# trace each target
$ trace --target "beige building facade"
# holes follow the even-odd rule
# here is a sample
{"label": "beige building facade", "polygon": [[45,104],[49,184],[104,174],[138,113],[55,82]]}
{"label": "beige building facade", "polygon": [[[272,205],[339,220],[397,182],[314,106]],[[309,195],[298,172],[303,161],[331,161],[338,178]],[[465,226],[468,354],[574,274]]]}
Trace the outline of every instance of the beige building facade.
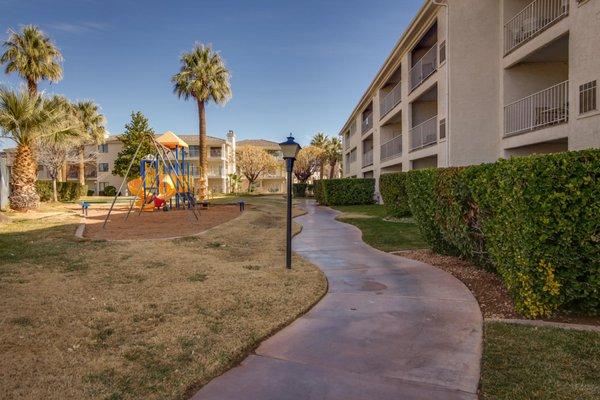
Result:
{"label": "beige building facade", "polygon": [[[248,140],[242,140],[238,142],[238,147],[249,146],[255,146],[263,149],[273,156],[278,160],[279,167],[277,170],[267,174],[262,174],[254,184],[253,192],[258,193],[266,194],[270,193],[274,194],[279,193],[284,193],[286,190],[286,174],[282,151],[278,143],[272,141],[261,139],[250,139]],[[241,191],[248,191],[249,182],[242,174]]]}
{"label": "beige building facade", "polygon": [[506,157],[600,147],[600,112],[598,97],[600,66],[596,58],[600,51],[600,1],[554,0],[429,0],[424,3],[417,15],[402,36],[340,131],[344,145],[344,177],[377,177],[384,173],[431,167],[461,166],[495,161]]}

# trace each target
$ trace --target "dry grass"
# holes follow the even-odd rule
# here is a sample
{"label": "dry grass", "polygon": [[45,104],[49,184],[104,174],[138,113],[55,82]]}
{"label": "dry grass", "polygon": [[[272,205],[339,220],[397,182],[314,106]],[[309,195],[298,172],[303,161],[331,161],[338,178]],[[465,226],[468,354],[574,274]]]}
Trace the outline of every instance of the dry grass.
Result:
{"label": "dry grass", "polygon": [[206,382],[238,362],[263,339],[304,312],[325,293],[326,282],[321,272],[307,262],[296,256],[293,271],[284,271],[284,228],[283,200],[279,198],[258,198],[251,200],[257,207],[201,236],[167,241],[128,242],[77,241],[73,236],[79,218],[68,214],[36,220],[17,220],[0,226],[0,398],[37,399],[99,399],[184,399]]}

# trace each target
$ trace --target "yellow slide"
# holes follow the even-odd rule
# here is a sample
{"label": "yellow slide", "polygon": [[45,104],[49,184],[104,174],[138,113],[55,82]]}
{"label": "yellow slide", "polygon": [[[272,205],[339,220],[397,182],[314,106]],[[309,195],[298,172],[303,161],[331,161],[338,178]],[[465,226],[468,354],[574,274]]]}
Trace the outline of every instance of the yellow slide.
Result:
{"label": "yellow slide", "polygon": [[[156,179],[149,175],[146,182],[146,192],[144,197],[144,189],[142,178],[137,178],[132,180],[127,183],[128,189],[131,195],[137,196],[137,200],[135,202],[135,207],[142,207],[143,211],[153,211],[155,207],[154,198],[154,194],[156,191]],[[176,190],[175,185],[171,176],[167,174],[159,174],[159,181],[158,194],[157,198],[163,200],[164,202],[168,202],[170,198],[176,194]],[[144,204],[144,198],[146,199],[146,204]]]}

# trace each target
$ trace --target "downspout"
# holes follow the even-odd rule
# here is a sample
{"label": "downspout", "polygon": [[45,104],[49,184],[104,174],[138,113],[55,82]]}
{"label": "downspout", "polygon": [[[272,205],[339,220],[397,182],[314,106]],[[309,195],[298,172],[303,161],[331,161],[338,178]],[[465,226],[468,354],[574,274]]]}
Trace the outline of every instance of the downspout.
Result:
{"label": "downspout", "polygon": [[447,0],[432,0],[432,4],[445,7],[446,11],[445,32],[446,71],[446,136],[445,140],[446,144],[446,167],[450,167],[450,148],[449,144],[450,132],[450,99],[449,92],[450,94],[449,75],[450,65],[449,50],[450,46],[449,37],[449,6]]}

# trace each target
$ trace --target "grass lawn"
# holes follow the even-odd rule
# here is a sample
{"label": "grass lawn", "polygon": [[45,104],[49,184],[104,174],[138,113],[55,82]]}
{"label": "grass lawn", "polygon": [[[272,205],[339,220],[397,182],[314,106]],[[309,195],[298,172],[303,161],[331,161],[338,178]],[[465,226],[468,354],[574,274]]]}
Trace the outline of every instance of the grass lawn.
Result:
{"label": "grass lawn", "polygon": [[569,400],[573,399],[584,400],[600,399],[600,333],[594,332],[574,331],[556,328],[542,328],[488,321],[485,325],[485,342],[483,359],[482,388],[482,399],[506,400],[535,399]]}
{"label": "grass lawn", "polygon": [[383,219],[386,215],[386,210],[382,205],[372,205],[335,206],[335,209],[344,213],[336,218],[342,222],[351,224],[359,228],[362,232],[363,241],[373,247],[386,252],[414,249],[426,248],[428,246],[422,238],[416,225],[410,222],[401,222],[387,221]]}
{"label": "grass lawn", "polygon": [[76,240],[73,234],[80,218],[71,212],[39,219],[22,219],[11,213],[12,222],[0,224],[0,390],[2,398],[37,399],[186,399],[201,386],[239,361],[263,339],[303,313],[325,293],[326,283],[321,271],[297,256],[292,271],[284,270],[284,200],[280,197],[251,198],[254,208],[202,236],[160,241],[105,242]]}

